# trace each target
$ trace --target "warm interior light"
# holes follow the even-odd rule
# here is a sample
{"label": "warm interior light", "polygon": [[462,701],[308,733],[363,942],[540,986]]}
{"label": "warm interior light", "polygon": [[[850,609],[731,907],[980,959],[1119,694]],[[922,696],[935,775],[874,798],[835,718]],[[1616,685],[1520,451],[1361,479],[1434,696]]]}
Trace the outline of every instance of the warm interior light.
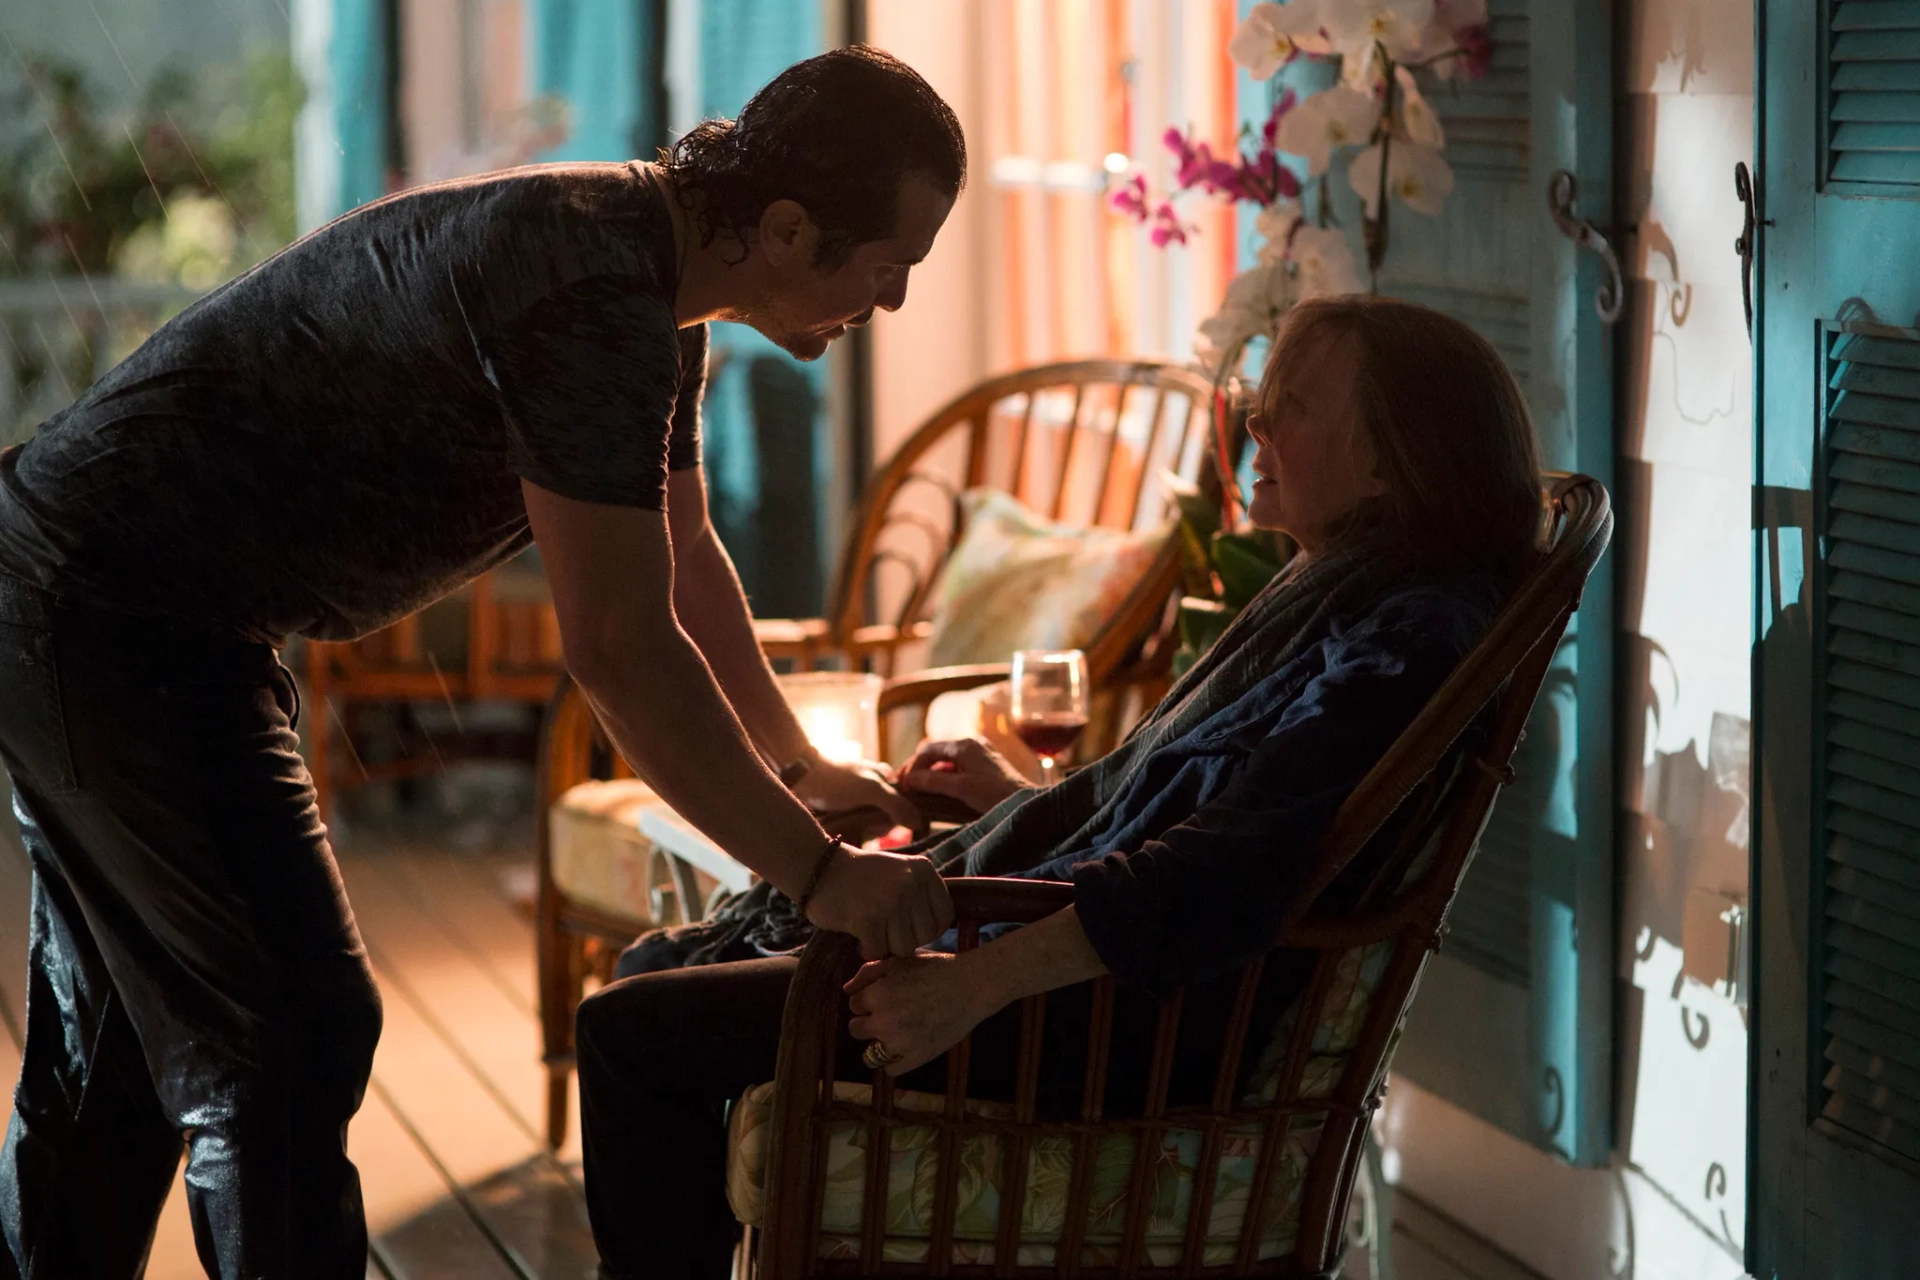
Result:
{"label": "warm interior light", "polygon": [[861,742],[854,735],[854,724],[844,707],[816,705],[807,709],[801,716],[801,722],[811,744],[828,760],[844,763],[862,758]]}
{"label": "warm interior light", "polygon": [[815,672],[779,676],[781,688],[810,742],[823,758],[837,762],[879,759],[878,695],[884,682],[880,676],[865,673]]}

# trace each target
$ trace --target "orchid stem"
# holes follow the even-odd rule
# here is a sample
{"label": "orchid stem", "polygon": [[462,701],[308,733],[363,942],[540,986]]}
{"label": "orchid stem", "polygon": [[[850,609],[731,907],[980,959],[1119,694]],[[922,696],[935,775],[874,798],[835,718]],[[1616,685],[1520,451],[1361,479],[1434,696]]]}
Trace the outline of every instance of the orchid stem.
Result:
{"label": "orchid stem", "polygon": [[1379,293],[1379,270],[1387,249],[1389,216],[1388,187],[1392,133],[1397,87],[1393,62],[1386,55],[1383,47],[1376,46],[1384,69],[1385,102],[1379,127],[1380,165],[1374,218],[1367,219],[1364,231],[1365,246],[1367,250],[1371,293]]}

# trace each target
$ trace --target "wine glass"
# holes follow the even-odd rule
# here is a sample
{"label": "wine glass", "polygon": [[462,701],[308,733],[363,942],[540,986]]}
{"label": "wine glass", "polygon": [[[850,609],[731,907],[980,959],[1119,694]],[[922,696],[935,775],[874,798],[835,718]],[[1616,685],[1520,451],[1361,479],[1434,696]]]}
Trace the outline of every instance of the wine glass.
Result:
{"label": "wine glass", "polygon": [[1069,753],[1088,725],[1086,656],[1081,650],[1021,650],[1012,656],[1010,716],[1015,733],[1041,759],[1043,785],[1052,786],[1057,780],[1056,758]]}

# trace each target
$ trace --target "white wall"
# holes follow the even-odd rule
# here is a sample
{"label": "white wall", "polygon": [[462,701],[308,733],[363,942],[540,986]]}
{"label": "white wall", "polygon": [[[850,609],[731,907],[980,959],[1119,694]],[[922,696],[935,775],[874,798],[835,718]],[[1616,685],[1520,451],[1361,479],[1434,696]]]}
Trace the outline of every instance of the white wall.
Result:
{"label": "white wall", "polygon": [[[1619,338],[1616,402],[1620,437],[1614,550],[1621,588],[1622,757],[1620,995],[1616,1156],[1609,1170],[1572,1170],[1402,1080],[1394,1081],[1383,1122],[1391,1177],[1550,1279],[1716,1280],[1742,1275],[1746,1105],[1746,1027],[1742,1009],[1681,971],[1688,895],[1708,891],[1746,898],[1746,810],[1749,719],[1751,369],[1733,241],[1742,226],[1731,173],[1736,160],[1752,160],[1753,10],[1748,0],[1622,0],[1619,29],[1618,195],[1620,219],[1638,230],[1622,239],[1630,295]],[[1703,967],[1711,937],[1696,932],[1693,969]]]}
{"label": "white wall", "polygon": [[984,201],[992,198],[986,168],[980,63],[980,24],[971,12],[972,0],[868,0],[868,39],[914,67],[955,110],[969,143],[969,181],[926,261],[911,272],[907,305],[898,312],[877,314],[873,326],[873,458],[884,461],[916,426],[942,404],[989,374],[984,291],[980,284],[988,270]]}

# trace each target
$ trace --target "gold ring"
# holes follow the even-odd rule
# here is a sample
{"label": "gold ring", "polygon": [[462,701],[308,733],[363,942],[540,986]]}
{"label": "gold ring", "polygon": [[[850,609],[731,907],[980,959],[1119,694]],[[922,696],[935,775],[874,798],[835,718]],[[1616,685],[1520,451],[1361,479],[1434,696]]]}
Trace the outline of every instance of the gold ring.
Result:
{"label": "gold ring", "polygon": [[868,1067],[879,1071],[898,1059],[899,1055],[888,1050],[878,1038],[870,1041],[863,1053],[863,1060]]}

